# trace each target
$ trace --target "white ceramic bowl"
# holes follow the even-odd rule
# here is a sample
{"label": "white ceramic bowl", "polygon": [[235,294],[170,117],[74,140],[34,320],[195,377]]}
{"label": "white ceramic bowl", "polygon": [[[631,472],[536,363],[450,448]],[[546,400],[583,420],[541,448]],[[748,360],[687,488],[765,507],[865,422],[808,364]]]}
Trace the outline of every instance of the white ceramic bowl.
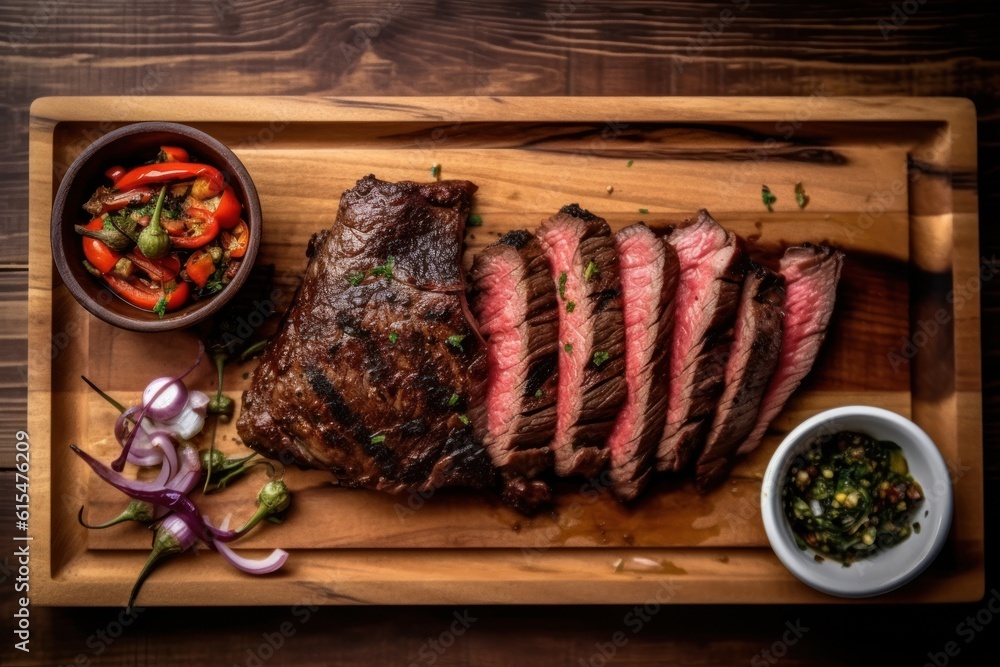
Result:
{"label": "white ceramic bowl", "polygon": [[[773,550],[785,566],[803,582],[827,594],[852,598],[867,597],[885,593],[904,585],[923,571],[937,556],[947,538],[951,523],[953,508],[952,486],[948,469],[936,446],[926,433],[910,420],[888,410],[864,406],[847,406],[826,411],[806,420],[791,432],[779,446],[770,461],[764,476],[761,495],[761,506],[764,526]],[[920,532],[913,532],[906,540],[867,559],[859,560],[847,567],[828,557],[817,563],[813,549],[802,550],[797,546],[793,532],[784,514],[781,493],[787,472],[795,456],[805,450],[821,435],[841,431],[855,431],[898,444],[903,450],[912,477],[922,487],[925,498],[912,519],[920,525]]]}

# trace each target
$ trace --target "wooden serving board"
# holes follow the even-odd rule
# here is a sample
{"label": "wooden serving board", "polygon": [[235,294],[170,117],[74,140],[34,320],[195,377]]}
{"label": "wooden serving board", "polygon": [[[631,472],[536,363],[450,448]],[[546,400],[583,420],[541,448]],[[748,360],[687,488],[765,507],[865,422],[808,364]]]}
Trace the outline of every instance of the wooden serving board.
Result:
{"label": "wooden serving board", "polygon": [[[33,600],[54,605],[122,605],[148,550],[149,533],[134,525],[89,532],[75,522],[80,506],[91,523],[118,514],[124,497],[100,483],[67,447],[73,442],[108,460],[116,450],[110,431],[116,413],[82,383],[82,373],[127,404],[135,401],[150,378],[174,372],[196,353],[196,333],[141,334],[117,330],[86,314],[53,272],[48,237],[52,196],[66,167],[92,139],[120,125],[143,120],[168,120],[195,125],[233,148],[257,183],[265,222],[259,262],[276,264],[276,307],[285,308],[299,281],[310,234],[332,224],[340,194],[368,172],[387,180],[429,180],[431,164],[441,164],[441,177],[469,179],[480,185],[473,208],[484,224],[468,231],[465,261],[510,228],[531,228],[570,201],[606,217],[615,229],[642,219],[655,228],[677,223],[704,206],[726,227],[755,241],[762,253],[802,241],[829,242],[845,249],[847,260],[834,321],[816,368],[773,426],[761,449],[740,463],[728,482],[701,496],[684,479],[663,479],[634,506],[621,506],[599,482],[565,481],[552,512],[528,519],[490,499],[457,491],[400,497],[334,488],[325,472],[286,470],[295,504],[283,526],[267,525],[237,545],[259,551],[280,546],[293,552],[281,573],[251,579],[210,555],[178,557],[146,582],[140,603],[157,605],[401,603],[632,603],[667,597],[676,602],[830,602],[788,573],[768,547],[759,512],[760,480],[771,453],[786,432],[816,411],[848,404],[878,405],[911,417],[933,437],[954,473],[955,518],[947,549],[927,573],[885,601],[954,601],[979,599],[984,589],[982,456],[975,110],[966,100],[871,98],[107,98],[41,98],[32,107],[30,145],[29,413],[32,455]],[[249,515],[263,473],[197,503],[212,517]],[[254,361],[229,366],[224,388],[234,398],[246,385]],[[241,450],[232,423],[218,428],[217,443],[228,452]],[[188,379],[190,386],[212,391],[214,374],[207,363]],[[778,197],[773,214],[760,201],[763,183]],[[803,183],[810,202],[800,211],[793,194],[795,183]]]}

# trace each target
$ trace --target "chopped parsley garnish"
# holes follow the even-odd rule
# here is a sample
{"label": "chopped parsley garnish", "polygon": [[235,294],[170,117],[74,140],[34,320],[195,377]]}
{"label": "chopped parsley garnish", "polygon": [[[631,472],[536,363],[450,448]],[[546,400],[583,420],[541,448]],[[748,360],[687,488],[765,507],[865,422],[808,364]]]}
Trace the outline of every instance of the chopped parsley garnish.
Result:
{"label": "chopped parsley garnish", "polygon": [[767,208],[769,212],[773,212],[773,205],[777,200],[777,198],[770,190],[767,185],[762,185],[761,194],[762,200],[764,204]]}
{"label": "chopped parsley garnish", "polygon": [[593,356],[593,362],[595,366],[599,367],[609,359],[610,357],[609,353],[602,351],[596,351]]}
{"label": "chopped parsley garnish", "polygon": [[446,340],[447,344],[457,348],[463,351],[462,344],[466,336],[462,335],[451,335]]}
{"label": "chopped parsley garnish", "polygon": [[639,208],[638,210],[640,214],[644,214],[644,215],[649,213],[649,210],[646,208]]}
{"label": "chopped parsley garnish", "polygon": [[167,305],[167,299],[166,295],[162,295],[153,308],[153,312],[157,314],[159,318],[163,318],[165,314]]}
{"label": "chopped parsley garnish", "polygon": [[436,179],[440,177],[441,170],[441,166],[438,164],[434,164],[430,169],[430,173],[431,177]]}
{"label": "chopped parsley garnish", "polygon": [[567,343],[564,345],[564,349],[566,353],[571,353],[573,349],[573,345],[571,343]]}
{"label": "chopped parsley garnish", "polygon": [[570,313],[574,312],[575,308],[576,305],[574,301],[569,301],[566,305],[566,310],[569,314]]}
{"label": "chopped parsley garnish", "polygon": [[559,276],[558,283],[558,289],[559,295],[562,300],[565,300],[565,295],[567,280],[568,277],[566,272],[561,272]]}
{"label": "chopped parsley garnish", "polygon": [[795,187],[795,191],[796,201],[799,208],[802,209],[809,203],[809,197],[805,193],[804,187],[800,181]]}
{"label": "chopped parsley garnish", "polygon": [[458,416],[459,419],[463,424],[468,425],[470,422],[469,418],[464,414],[462,414]]}
{"label": "chopped parsley garnish", "polygon": [[358,286],[366,277],[365,273],[361,272],[356,272],[354,273],[347,274],[346,278],[349,283],[353,286]]}
{"label": "chopped parsley garnish", "polygon": [[394,332],[391,332],[388,336],[389,341],[390,345],[394,345],[398,340],[398,334]]}
{"label": "chopped parsley garnish", "polygon": [[449,399],[448,404],[449,408],[454,406],[458,403],[459,399],[459,395],[457,393],[453,393]]}
{"label": "chopped parsley garnish", "polygon": [[379,444],[384,443],[386,439],[385,435],[377,435],[371,437],[371,444]]}
{"label": "chopped parsley garnish", "polygon": [[535,398],[540,398],[544,395],[542,389],[538,389],[534,394]]}
{"label": "chopped parsley garnish", "polygon": [[632,167],[632,166],[634,162],[633,160],[629,160],[626,165],[628,168]]}
{"label": "chopped parsley garnish", "polygon": [[394,256],[388,256],[385,264],[371,269],[371,274],[377,276],[385,277],[386,279],[390,279],[393,277],[394,261]]}
{"label": "chopped parsley garnish", "polygon": [[473,227],[482,226],[483,222],[482,216],[477,214],[469,214],[467,225]]}
{"label": "chopped parsley garnish", "polygon": [[594,278],[599,274],[599,269],[595,261],[591,260],[585,269],[584,276],[584,280],[588,282]]}

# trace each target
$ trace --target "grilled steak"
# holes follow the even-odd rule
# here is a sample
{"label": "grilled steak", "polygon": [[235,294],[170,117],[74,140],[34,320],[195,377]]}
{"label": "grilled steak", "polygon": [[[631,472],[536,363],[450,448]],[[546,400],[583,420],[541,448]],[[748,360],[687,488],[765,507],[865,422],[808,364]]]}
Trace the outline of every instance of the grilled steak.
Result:
{"label": "grilled steak", "polygon": [[738,454],[745,454],[757,448],[770,424],[811,369],[826,333],[833,311],[837,287],[844,260],[843,254],[828,247],[805,244],[788,248],[780,261],[780,274],[784,277],[786,294],[784,325],[777,369],[769,382],[752,431],[738,449]]}
{"label": "grilled steak", "polygon": [[604,446],[626,394],[624,378],[624,330],[621,306],[621,293],[614,242],[607,222],[573,203],[545,222],[537,233],[549,261],[551,274],[558,291],[559,335],[560,347],[556,430],[551,444],[556,472],[560,475],[582,474],[589,477],[597,474],[606,463],[608,454]]}
{"label": "grilled steak", "polygon": [[725,388],[718,404],[704,449],[698,459],[696,473],[698,487],[705,489],[721,481],[728,472],[737,449],[754,426],[759,406],[768,383],[776,368],[782,337],[783,306],[785,295],[782,279],[776,274],[759,265],[753,264],[745,281],[734,328],[734,337],[725,371]]}
{"label": "grilled steak", "polygon": [[483,397],[487,375],[486,350],[469,318],[460,263],[464,225],[476,185],[461,180],[429,184],[387,183],[368,175],[343,194],[334,226],[313,236],[308,251],[310,259],[302,284],[277,336],[268,344],[244,397],[237,431],[247,444],[267,455],[305,466],[329,469],[343,486],[374,488],[394,492],[452,486],[491,487],[497,477],[477,432],[484,430]]}
{"label": "grilled steak", "polygon": [[673,230],[667,239],[677,251],[680,267],[670,365],[670,385],[666,424],[658,450],[658,469],[680,471],[696,456],[703,443],[708,425],[723,387],[725,370],[735,317],[745,273],[741,240],[721,226],[703,209],[693,220]]}
{"label": "grilled steak", "polygon": [[484,442],[494,464],[505,473],[531,478],[552,465],[552,452],[547,446],[555,431],[558,366],[558,321],[556,288],[551,278],[548,263],[537,238],[527,231],[519,230],[507,234],[476,257],[471,272],[473,287],[472,309],[487,340],[489,376],[486,392],[486,430]]}
{"label": "grilled steak", "polygon": [[636,497],[646,484],[652,471],[653,459],[665,425],[669,378],[669,354],[673,317],[673,303],[679,272],[677,254],[671,245],[640,223],[623,229],[614,236],[619,264],[625,332],[625,376],[627,395],[608,441],[611,477],[618,497],[623,500],[630,500]]}

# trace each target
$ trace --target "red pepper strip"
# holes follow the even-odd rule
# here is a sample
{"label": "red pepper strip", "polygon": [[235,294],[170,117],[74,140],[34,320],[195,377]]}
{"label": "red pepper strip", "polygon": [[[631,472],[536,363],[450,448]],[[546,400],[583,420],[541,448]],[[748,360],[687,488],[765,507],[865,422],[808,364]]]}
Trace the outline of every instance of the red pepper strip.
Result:
{"label": "red pepper strip", "polygon": [[222,192],[224,185],[224,179],[220,171],[209,165],[186,162],[173,162],[169,163],[157,163],[136,167],[123,176],[116,184],[119,190],[128,190],[138,186],[145,186],[170,182],[193,179],[201,177],[206,178],[216,192]]}
{"label": "red pepper strip", "polygon": [[170,240],[173,247],[181,249],[194,249],[202,247],[216,238],[220,230],[218,222],[214,215],[206,209],[190,206],[186,212],[191,218],[200,220],[200,223],[190,225],[184,235],[172,236]]}
{"label": "red pepper strip", "polygon": [[[110,273],[122,255],[112,250],[100,240],[89,237],[82,237],[84,254],[87,261],[102,273]],[[100,218],[96,218],[86,225],[87,229],[98,231],[103,229],[103,220]]]}
{"label": "red pepper strip", "polygon": [[185,149],[174,146],[160,146],[161,156],[165,158],[162,162],[177,162],[186,163],[190,161],[189,153]]}
{"label": "red pepper strip", "polygon": [[230,257],[236,259],[243,257],[245,255],[249,241],[249,230],[246,222],[242,221],[230,232],[224,232],[221,237],[222,248],[230,253]]}
{"label": "red pepper strip", "polygon": [[147,204],[158,194],[157,190],[150,188],[142,187],[124,191],[116,192],[105,199],[102,203],[102,213],[119,210],[133,204]]}
{"label": "red pepper strip", "polygon": [[239,223],[241,218],[242,206],[232,187],[226,186],[216,207],[214,213],[221,229],[230,229],[234,227]]}
{"label": "red pepper strip", "polygon": [[152,260],[146,257],[140,252],[134,249],[127,255],[133,263],[153,280],[163,283],[168,282],[176,278],[180,270],[180,259],[174,255],[169,255],[157,260]]}
{"label": "red pepper strip", "polygon": [[113,182],[117,182],[127,171],[121,165],[117,165],[112,167],[105,171],[105,175]]}
{"label": "red pepper strip", "polygon": [[184,305],[188,298],[190,289],[186,282],[180,282],[173,291],[167,294],[163,288],[150,288],[137,279],[124,279],[112,274],[107,274],[102,277],[110,288],[127,302],[139,308],[150,311],[154,309],[161,298],[166,297],[166,312],[173,311]]}

